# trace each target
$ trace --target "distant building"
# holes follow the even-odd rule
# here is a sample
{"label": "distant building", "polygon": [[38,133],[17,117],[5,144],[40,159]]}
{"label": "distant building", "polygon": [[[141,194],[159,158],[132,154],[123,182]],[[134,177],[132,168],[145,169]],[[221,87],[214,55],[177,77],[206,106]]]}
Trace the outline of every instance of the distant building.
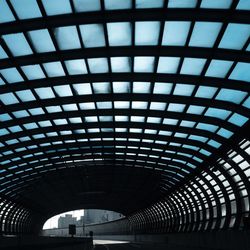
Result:
{"label": "distant building", "polygon": [[71,214],[67,214],[64,216],[60,216],[58,220],[58,228],[64,228],[68,227],[69,224],[76,224],[77,220],[77,218],[76,217],[72,217],[72,215]]}

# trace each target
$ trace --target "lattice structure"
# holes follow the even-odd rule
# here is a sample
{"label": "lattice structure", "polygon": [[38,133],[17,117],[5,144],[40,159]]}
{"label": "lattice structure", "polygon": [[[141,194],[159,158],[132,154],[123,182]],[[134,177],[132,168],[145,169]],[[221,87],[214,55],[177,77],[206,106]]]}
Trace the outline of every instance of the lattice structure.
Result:
{"label": "lattice structure", "polygon": [[157,232],[188,231],[235,228],[242,226],[242,218],[249,216],[249,149],[250,69],[249,64],[250,0],[153,0],[0,0],[0,213],[0,227],[5,234],[35,231],[50,216],[67,210],[81,208],[100,208],[118,211],[137,221],[134,227]]}

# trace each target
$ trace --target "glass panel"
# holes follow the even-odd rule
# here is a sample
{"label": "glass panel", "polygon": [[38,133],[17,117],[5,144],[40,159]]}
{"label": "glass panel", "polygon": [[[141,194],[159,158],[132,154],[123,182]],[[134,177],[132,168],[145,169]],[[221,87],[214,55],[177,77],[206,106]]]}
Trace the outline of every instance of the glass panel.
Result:
{"label": "glass panel", "polygon": [[176,95],[187,96],[191,96],[193,91],[195,87],[194,85],[184,84],[176,84],[173,94]]}
{"label": "glass panel", "polygon": [[250,34],[250,25],[248,24],[237,24],[231,23],[233,24],[228,24],[226,31],[225,31],[221,41],[219,45],[219,48],[234,49],[242,49],[242,48],[246,42]]}
{"label": "glass panel", "polygon": [[229,138],[234,134],[232,132],[226,129],[222,128],[216,133],[219,135],[223,137],[228,139]]}
{"label": "glass panel", "polygon": [[185,58],[181,69],[181,74],[198,75],[200,75],[204,66],[206,59],[192,58]]}
{"label": "glass panel", "polygon": [[101,9],[100,1],[98,0],[73,0],[75,8],[77,12],[82,12],[97,11]]}
{"label": "glass panel", "polygon": [[72,12],[69,0],[42,0],[43,5],[45,9],[47,15],[54,15],[67,14]]}
{"label": "glass panel", "polygon": [[242,102],[245,97],[246,97],[247,93],[242,91],[227,89],[222,88],[216,97],[217,100],[219,100],[231,102],[238,104]]}
{"label": "glass panel", "polygon": [[153,72],[154,68],[154,62],[155,58],[154,57],[138,56],[140,57],[135,57],[134,60],[134,72]]}
{"label": "glass panel", "polygon": [[207,8],[222,9],[226,9],[230,8],[232,1],[233,0],[218,0],[220,1],[216,0],[202,0],[201,7],[202,8]]}
{"label": "glass panel", "polygon": [[15,117],[18,118],[28,117],[29,115],[27,111],[26,110],[22,110],[20,111],[12,112]]}
{"label": "glass panel", "polygon": [[114,105],[115,109],[128,109],[130,105],[131,104],[127,101],[114,101]]}
{"label": "glass panel", "polygon": [[96,105],[97,103],[97,108],[100,109],[112,109],[112,102],[97,102]]}
{"label": "glass panel", "polygon": [[79,105],[82,111],[83,110],[89,110],[93,109],[94,111],[95,107],[95,103],[91,102],[87,103],[83,103]]}
{"label": "glass panel", "polygon": [[198,123],[198,126],[197,124],[196,128],[209,131],[210,132],[215,132],[218,128],[219,127],[214,125],[202,123]]}
{"label": "glass panel", "polygon": [[113,82],[113,92],[116,93],[130,93],[131,91],[131,89],[130,82]]}
{"label": "glass panel", "polygon": [[156,0],[152,1],[146,0],[136,0],[136,8],[162,8],[164,3],[164,0]]}
{"label": "glass panel", "polygon": [[37,0],[21,0],[23,1],[17,0],[11,0],[11,3],[15,10],[19,19],[27,19],[31,18],[42,17],[40,10],[36,1]]}
{"label": "glass panel", "polygon": [[157,71],[157,73],[176,73],[176,72],[178,68],[180,58],[176,57],[160,57],[159,60]]}
{"label": "glass panel", "polygon": [[209,98],[209,99],[213,98],[213,97],[217,90],[218,89],[214,87],[200,86],[197,91],[195,97],[205,98]]}
{"label": "glass panel", "polygon": [[101,47],[105,46],[105,41],[103,25],[101,24],[90,24],[86,25],[80,25],[80,30],[82,38],[84,45],[86,48],[91,47]]}
{"label": "glass panel", "polygon": [[169,0],[168,7],[171,8],[195,8],[196,6],[196,4],[197,0]]}
{"label": "glass panel", "polygon": [[55,86],[54,88],[58,96],[61,97],[71,96],[73,95],[71,89],[69,85],[62,85],[60,86]]}
{"label": "glass panel", "polygon": [[249,0],[240,0],[238,4],[236,9],[243,10],[250,10],[250,7]]}
{"label": "glass panel", "polygon": [[153,93],[156,94],[170,94],[172,89],[172,85],[174,84],[170,83],[166,83],[156,82],[154,86],[154,88]]}
{"label": "glass panel", "polygon": [[12,83],[19,82],[23,81],[23,79],[19,72],[18,72],[16,68],[8,68],[0,70],[0,72],[5,79],[8,83]]}
{"label": "glass panel", "polygon": [[249,108],[250,110],[250,98],[249,96],[245,102],[244,102],[243,106]]}
{"label": "glass panel", "polygon": [[231,123],[241,127],[242,126],[249,120],[248,118],[237,113],[234,113],[230,118],[228,121]]}
{"label": "glass panel", "polygon": [[33,80],[38,79],[45,78],[45,76],[40,66],[41,65],[29,65],[27,66],[22,66],[21,68],[26,76],[29,80]]}
{"label": "glass panel", "polygon": [[250,63],[247,63],[239,62],[235,67],[230,76],[229,79],[231,79],[243,81],[249,82],[250,80]]}
{"label": "glass panel", "polygon": [[150,110],[159,110],[164,111],[166,108],[166,103],[160,102],[151,102],[150,106]]}
{"label": "glass panel", "polygon": [[209,116],[217,118],[224,120],[226,120],[231,113],[231,112],[226,110],[214,108],[208,108],[208,109],[205,114],[207,116]]}
{"label": "glass panel", "polygon": [[233,62],[229,61],[219,60],[212,60],[207,70],[205,75],[207,76],[214,77],[225,77],[231,66],[232,66]]}
{"label": "glass panel", "polygon": [[147,102],[137,101],[133,101],[132,104],[132,109],[147,109],[148,105],[148,103]]}
{"label": "glass panel", "polygon": [[112,72],[130,72],[131,70],[131,59],[128,57],[112,57],[111,60],[111,64]]}
{"label": "glass panel", "polygon": [[133,85],[133,93],[150,93],[151,83],[149,82],[134,82]]}
{"label": "glass panel", "polygon": [[88,83],[84,83],[82,84],[74,84],[73,86],[78,95],[88,95],[92,94],[92,90],[90,84]]}
{"label": "glass panel", "polygon": [[91,73],[107,73],[108,71],[108,63],[107,58],[94,58],[92,59],[86,59],[88,60],[89,68]]}
{"label": "glass panel", "polygon": [[60,49],[62,50],[75,49],[79,48],[81,47],[80,42],[78,35],[77,30],[75,26],[70,26],[66,27],[62,27],[56,28],[54,30],[54,34]]}
{"label": "glass panel", "polygon": [[14,56],[20,56],[32,54],[32,51],[23,33],[18,33],[14,34],[4,35],[2,36],[8,47],[13,55]]}
{"label": "glass panel", "polygon": [[2,103],[3,101],[3,104],[8,105],[19,103],[18,99],[16,98],[14,94],[10,93],[6,93],[8,94],[0,94],[0,99]]}
{"label": "glass panel", "polygon": [[36,52],[41,53],[46,52],[55,51],[55,47],[54,46],[51,38],[49,34],[48,30],[44,29],[40,30],[38,30],[30,31],[28,33],[29,38],[30,38],[33,45],[36,51]]}
{"label": "glass panel", "polygon": [[35,98],[31,91],[29,90],[24,90],[22,91],[18,91],[16,92],[17,96],[21,99],[21,101],[25,102],[30,101],[34,101],[35,99]]}
{"label": "glass panel", "polygon": [[2,1],[4,0],[0,1],[0,8],[1,12],[0,19],[0,23],[3,23],[8,22],[15,21],[15,19],[9,7],[8,8],[8,3],[7,5],[6,1]]}
{"label": "glass panel", "polygon": [[98,83],[93,83],[93,89],[95,94],[106,94],[111,93],[111,87],[109,82],[96,82]]}
{"label": "glass panel", "polygon": [[108,23],[107,25],[108,35],[109,45],[112,46],[126,46],[131,45],[131,23],[127,22],[123,22],[119,23]]}
{"label": "glass panel", "polygon": [[44,88],[36,88],[35,90],[40,99],[46,99],[55,98],[55,96],[51,88],[47,87],[42,87]]}
{"label": "glass panel", "polygon": [[169,21],[165,23],[163,36],[162,45],[175,46],[181,46],[185,45],[186,41],[190,26],[191,23],[189,22],[177,21]]}
{"label": "glass panel", "polygon": [[135,44],[138,45],[156,45],[158,44],[158,40],[160,28],[160,22],[153,21],[147,21],[145,22],[136,22],[135,27]]}
{"label": "glass panel", "polygon": [[201,115],[203,112],[205,108],[206,107],[194,105],[190,105],[187,111],[187,113],[195,114],[197,115]]}
{"label": "glass panel", "polygon": [[73,75],[86,74],[88,73],[87,70],[86,66],[85,61],[84,59],[79,59],[75,60],[71,60],[65,61],[65,64],[67,69],[69,73],[69,75]]}
{"label": "glass panel", "polygon": [[182,104],[170,103],[168,107],[168,111],[177,112],[183,112],[186,105]]}
{"label": "glass panel", "polygon": [[1,45],[0,48],[0,59],[4,59],[9,57],[8,56],[2,47]]}
{"label": "glass panel", "polygon": [[45,114],[45,113],[42,108],[36,108],[32,109],[29,109],[29,112],[33,115],[40,115]]}
{"label": "glass panel", "polygon": [[193,30],[191,38],[189,44],[189,46],[206,47],[213,47],[213,46],[221,28],[222,24],[223,23],[209,22],[196,22]]}
{"label": "glass panel", "polygon": [[177,125],[178,121],[179,120],[173,119],[164,118],[163,123],[163,124],[170,125]]}
{"label": "glass panel", "polygon": [[105,0],[105,9],[109,10],[118,9],[130,9],[132,6],[132,0]]}
{"label": "glass panel", "polygon": [[63,75],[65,75],[64,71],[60,62],[51,62],[47,63],[44,63],[43,65],[45,70],[49,77],[65,76]]}

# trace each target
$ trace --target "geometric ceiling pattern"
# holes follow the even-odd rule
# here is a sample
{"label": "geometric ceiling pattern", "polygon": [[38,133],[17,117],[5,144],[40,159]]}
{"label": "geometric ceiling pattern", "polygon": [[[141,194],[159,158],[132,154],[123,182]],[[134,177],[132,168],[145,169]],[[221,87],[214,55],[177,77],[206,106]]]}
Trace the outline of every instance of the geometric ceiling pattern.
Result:
{"label": "geometric ceiling pattern", "polygon": [[[30,190],[33,184],[55,175],[54,183],[61,178],[59,172],[76,168],[83,169],[87,166],[88,171],[103,173],[105,167],[112,177],[102,180],[90,178],[93,186],[88,192],[99,192],[109,185],[116,189],[120,180],[127,199],[131,194],[130,188],[135,190],[140,187],[136,199],[143,194],[142,185],[149,189],[156,186],[157,195],[122,209],[118,207],[115,209],[127,214],[159,199],[211,165],[216,157],[241,134],[249,129],[250,107],[250,66],[249,62],[250,50],[250,26],[249,13],[250,5],[248,0],[233,1],[229,0],[214,1],[210,0],[172,0],[166,1],[126,0],[41,0],[2,0],[0,4],[0,142],[0,199],[8,199],[23,205],[35,202],[41,205]],[[83,206],[98,206],[89,204],[88,199]],[[72,174],[72,181],[76,181],[77,177]],[[44,208],[51,215],[54,211]],[[137,181],[141,176],[144,182]],[[154,179],[147,179],[152,175]]]}

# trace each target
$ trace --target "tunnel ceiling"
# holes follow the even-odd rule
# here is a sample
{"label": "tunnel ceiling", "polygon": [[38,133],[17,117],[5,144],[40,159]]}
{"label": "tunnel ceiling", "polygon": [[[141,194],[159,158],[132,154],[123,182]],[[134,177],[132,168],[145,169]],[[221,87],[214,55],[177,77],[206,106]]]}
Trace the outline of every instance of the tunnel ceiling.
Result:
{"label": "tunnel ceiling", "polygon": [[127,214],[153,203],[199,174],[204,169],[211,167],[221,155],[243,138],[249,138],[250,78],[249,56],[250,40],[249,1],[213,0],[171,0],[167,1],[121,0],[0,0],[0,155],[1,159],[0,176],[0,196],[39,212],[51,214],[67,208],[86,207],[100,207],[112,209]]}

